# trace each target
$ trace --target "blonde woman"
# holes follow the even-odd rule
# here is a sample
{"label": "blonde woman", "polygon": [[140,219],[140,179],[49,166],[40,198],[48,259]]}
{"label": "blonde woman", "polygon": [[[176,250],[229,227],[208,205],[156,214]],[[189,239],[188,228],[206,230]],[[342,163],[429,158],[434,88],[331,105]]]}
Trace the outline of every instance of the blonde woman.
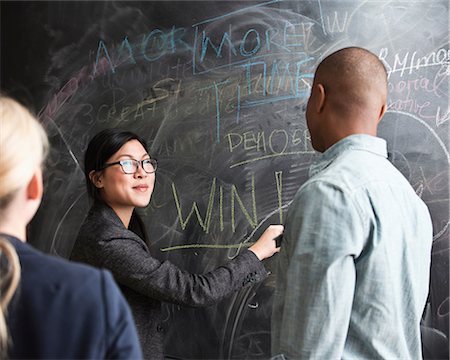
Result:
{"label": "blonde woman", "polygon": [[[9,282],[10,292],[1,287],[1,307],[3,316],[14,289],[19,269],[14,258],[17,253],[21,268],[20,283],[8,305],[6,320],[0,328],[2,358],[63,358],[92,359],[121,358],[136,359],[142,356],[130,310],[109,272],[74,263],[41,253],[25,243],[26,237],[26,226],[36,212],[41,201],[43,190],[41,165],[45,156],[48,143],[44,130],[35,118],[22,106],[10,98],[0,96],[0,192],[0,210],[1,266],[5,271],[15,275],[12,282],[2,276],[2,281]],[[5,348],[9,337],[7,353]]]}

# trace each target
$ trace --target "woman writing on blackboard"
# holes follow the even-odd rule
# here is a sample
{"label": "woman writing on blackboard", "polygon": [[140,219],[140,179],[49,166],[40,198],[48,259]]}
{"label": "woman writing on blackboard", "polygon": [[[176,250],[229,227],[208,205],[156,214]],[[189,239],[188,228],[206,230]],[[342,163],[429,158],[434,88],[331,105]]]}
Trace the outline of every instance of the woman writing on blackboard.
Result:
{"label": "woman writing on blackboard", "polygon": [[207,306],[219,301],[228,295],[250,283],[263,280],[266,276],[266,271],[261,261],[279,251],[274,240],[282,231],[282,225],[273,225],[268,228],[257,242],[230,262],[204,275],[191,274],[180,269],[168,261],[161,262],[151,255],[147,246],[144,228],[138,216],[134,211],[135,207],[146,207],[152,194],[155,180],[156,161],[150,158],[145,141],[133,133],[116,129],[106,129],[95,136],[89,143],[85,156],[85,174],[88,193],[94,202],[80,230],[71,255],[71,259],[110,270],[119,284],[132,309],[145,358],[163,359],[163,335],[161,329],[161,302],[165,301],[188,306]]}

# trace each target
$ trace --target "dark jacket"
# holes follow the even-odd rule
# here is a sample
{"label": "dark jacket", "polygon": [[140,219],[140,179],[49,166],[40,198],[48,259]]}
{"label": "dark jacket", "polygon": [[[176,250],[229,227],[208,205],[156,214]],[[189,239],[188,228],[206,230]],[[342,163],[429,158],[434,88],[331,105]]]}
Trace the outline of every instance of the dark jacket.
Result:
{"label": "dark jacket", "polygon": [[163,333],[161,329],[161,301],[165,301],[188,306],[205,306],[213,304],[235,291],[250,283],[264,279],[267,275],[264,267],[255,254],[247,250],[225,265],[203,275],[191,274],[180,269],[168,261],[161,262],[152,256],[145,242],[133,232],[125,228],[123,224],[114,211],[106,205],[97,202],[90,210],[80,230],[71,255],[72,259],[110,270],[121,287],[125,296],[128,300],[133,312],[141,342],[144,357],[148,359],[163,359]]}
{"label": "dark jacket", "polygon": [[19,285],[8,307],[7,321],[12,341],[8,354],[10,359],[137,359],[142,358],[138,337],[129,307],[109,271],[96,269],[82,264],[78,264],[42,253],[16,238],[5,235],[16,249],[21,265],[21,277]]}

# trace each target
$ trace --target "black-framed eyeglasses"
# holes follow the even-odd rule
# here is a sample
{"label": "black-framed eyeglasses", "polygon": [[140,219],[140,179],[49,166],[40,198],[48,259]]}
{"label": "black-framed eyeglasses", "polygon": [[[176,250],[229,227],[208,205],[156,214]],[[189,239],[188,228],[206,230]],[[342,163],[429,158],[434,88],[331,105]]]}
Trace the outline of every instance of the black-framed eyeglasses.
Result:
{"label": "black-framed eyeglasses", "polygon": [[139,164],[145,172],[149,174],[154,173],[157,168],[157,161],[154,159],[134,160],[136,159],[125,159],[112,163],[108,163],[103,166],[101,170],[102,170],[108,167],[116,165],[120,165],[122,169],[125,174],[135,174],[138,170]]}

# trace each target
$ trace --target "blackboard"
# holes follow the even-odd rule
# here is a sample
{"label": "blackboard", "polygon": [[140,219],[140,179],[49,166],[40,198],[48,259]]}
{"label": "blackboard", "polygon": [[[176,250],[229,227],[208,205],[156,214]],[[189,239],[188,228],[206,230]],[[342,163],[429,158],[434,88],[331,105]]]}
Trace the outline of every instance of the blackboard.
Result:
{"label": "blackboard", "polygon": [[[324,56],[342,47],[354,45],[368,48],[381,58],[389,73],[389,109],[379,128],[379,135],[388,140],[390,158],[429,206],[433,221],[434,237],[429,300],[422,327],[427,358],[448,353],[449,317],[449,122],[450,116],[449,93],[450,58],[449,41],[449,1],[275,1],[240,1],[72,2],[1,2],[2,24],[2,88],[37,111],[50,136],[52,148],[47,165],[44,202],[28,230],[30,242],[40,249],[65,257],[69,255],[79,226],[89,206],[82,175],[82,156],[89,140],[95,133],[107,127],[121,127],[137,132],[149,141],[151,155],[159,160],[156,187],[150,206],[141,211],[150,236],[152,252],[160,259],[168,259],[191,272],[205,272],[233,257],[269,224],[283,222],[290,202],[299,186],[307,179],[308,169],[316,155],[312,149],[305,122],[304,110],[315,68]],[[266,282],[244,290],[216,305],[202,310],[165,305],[167,332],[167,356],[183,358],[257,359],[268,357],[270,352],[270,314],[275,278],[273,273]],[[268,260],[267,268],[273,272],[275,260]]]}

